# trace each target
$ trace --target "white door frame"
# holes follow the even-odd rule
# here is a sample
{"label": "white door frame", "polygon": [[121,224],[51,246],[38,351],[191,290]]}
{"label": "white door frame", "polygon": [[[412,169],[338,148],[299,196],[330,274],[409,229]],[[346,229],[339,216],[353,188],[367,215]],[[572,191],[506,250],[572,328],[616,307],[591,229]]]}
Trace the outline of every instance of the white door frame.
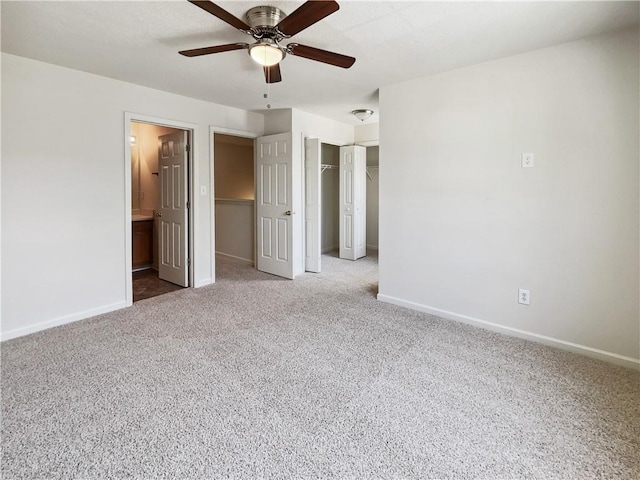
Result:
{"label": "white door frame", "polygon": [[193,166],[197,164],[196,134],[198,126],[195,124],[130,112],[124,112],[124,174],[125,208],[124,216],[125,228],[125,294],[127,307],[133,305],[132,264],[132,228],[131,205],[131,146],[130,142],[131,130],[131,121],[168,127],[188,131],[192,148],[187,161],[189,172],[189,190],[188,199],[191,207],[188,214],[189,228],[189,256],[191,263],[189,270],[189,287],[194,288],[194,272],[196,265],[194,247],[196,210],[199,204],[195,201],[194,185],[198,185],[198,170]]}
{"label": "white door frame", "polygon": [[[304,209],[304,270],[308,272],[321,273],[322,236],[322,169],[321,165],[322,155],[322,143],[316,138],[307,137],[303,140],[305,145],[304,172],[304,197],[303,201]],[[315,160],[311,166],[310,162],[311,157]]]}
{"label": "white door frame", "polygon": [[[261,133],[225,128],[226,127],[210,126],[209,131],[209,137],[210,155],[209,164],[211,173],[210,178],[211,218],[211,241],[210,245],[211,257],[211,272],[212,283],[215,283],[216,279],[215,256],[215,235],[216,231],[215,216],[215,170],[214,168],[215,160],[214,136],[216,133],[254,139],[254,185],[253,189],[254,193],[254,226],[256,222],[255,203],[255,193],[256,189],[255,176],[255,139],[263,134]],[[254,227],[254,266],[255,267],[256,252],[255,229]]]}

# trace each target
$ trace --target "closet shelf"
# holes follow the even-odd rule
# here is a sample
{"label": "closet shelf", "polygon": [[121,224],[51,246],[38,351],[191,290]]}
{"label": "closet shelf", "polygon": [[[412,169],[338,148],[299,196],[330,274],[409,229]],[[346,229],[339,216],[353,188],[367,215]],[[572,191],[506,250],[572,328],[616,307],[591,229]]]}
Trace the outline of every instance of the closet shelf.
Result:
{"label": "closet shelf", "polygon": [[[339,165],[326,164],[322,164],[320,165],[321,169],[321,173],[328,169],[339,169]],[[366,174],[370,181],[374,180],[373,179],[371,174],[369,170],[372,169],[377,169],[380,167],[378,166],[367,166],[366,169]]]}
{"label": "closet shelf", "polygon": [[337,165],[325,164],[321,164],[321,173],[328,169],[337,169],[340,167]]}

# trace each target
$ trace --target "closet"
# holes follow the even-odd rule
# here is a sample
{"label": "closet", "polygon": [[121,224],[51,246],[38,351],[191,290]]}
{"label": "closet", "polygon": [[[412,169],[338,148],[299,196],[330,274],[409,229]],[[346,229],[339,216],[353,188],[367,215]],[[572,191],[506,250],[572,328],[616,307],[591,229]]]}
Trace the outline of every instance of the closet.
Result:
{"label": "closet", "polygon": [[378,233],[379,199],[379,146],[370,146],[366,148],[366,167],[367,173],[366,196],[366,244],[368,250],[373,250],[374,252],[378,250]]}
{"label": "closet", "polygon": [[319,139],[306,139],[305,154],[305,271],[321,272],[321,254],[338,249],[340,258],[354,260],[366,255],[366,148],[356,145],[339,147],[333,145],[321,143]]}
{"label": "closet", "polygon": [[339,172],[340,150],[337,146],[321,143],[321,176],[320,180],[321,188],[321,203],[320,207],[321,215],[321,253],[326,253],[339,250],[339,216],[340,212],[339,193],[339,188],[340,176]]}
{"label": "closet", "polygon": [[254,204],[254,139],[219,133],[214,133],[214,174],[215,210],[215,253],[254,264],[254,247],[255,227]]}

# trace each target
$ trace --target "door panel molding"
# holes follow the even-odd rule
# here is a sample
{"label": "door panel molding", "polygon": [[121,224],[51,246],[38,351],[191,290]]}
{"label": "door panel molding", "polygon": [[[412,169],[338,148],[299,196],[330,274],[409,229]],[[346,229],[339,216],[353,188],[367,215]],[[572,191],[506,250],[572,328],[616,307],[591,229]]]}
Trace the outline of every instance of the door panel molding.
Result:
{"label": "door panel molding", "polygon": [[257,241],[261,248],[256,258],[257,270],[291,279],[295,277],[293,256],[294,232],[293,217],[296,213],[293,209],[293,192],[294,186],[292,149],[290,147],[292,140],[292,132],[272,135],[257,138],[256,170],[259,176],[256,180],[258,201],[255,206],[258,219],[256,227]]}
{"label": "door panel molding", "polygon": [[168,231],[167,235],[162,234],[160,247],[163,253],[163,257],[159,264],[159,278],[184,287],[189,285],[188,277],[189,271],[187,259],[189,254],[188,249],[188,240],[189,214],[185,198],[188,192],[188,151],[187,147],[188,137],[188,132],[181,131],[159,137],[159,147],[158,151],[160,171],[160,192],[161,206],[158,214],[163,232]]}
{"label": "door panel molding", "polygon": [[350,146],[340,147],[340,254],[340,258],[355,260],[366,255],[366,148],[361,146]]}

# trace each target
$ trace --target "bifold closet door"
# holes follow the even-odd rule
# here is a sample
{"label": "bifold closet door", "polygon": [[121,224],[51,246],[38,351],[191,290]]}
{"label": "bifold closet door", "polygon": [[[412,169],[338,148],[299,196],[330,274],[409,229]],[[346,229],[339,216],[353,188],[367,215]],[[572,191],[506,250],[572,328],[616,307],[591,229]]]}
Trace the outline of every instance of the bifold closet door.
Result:
{"label": "bifold closet door", "polygon": [[315,138],[307,138],[305,142],[305,245],[305,271],[317,273],[321,272],[321,160],[321,144],[319,139]]}
{"label": "bifold closet door", "polygon": [[340,258],[354,260],[366,256],[366,148],[361,146],[340,147],[340,223],[339,227],[340,243]]}

